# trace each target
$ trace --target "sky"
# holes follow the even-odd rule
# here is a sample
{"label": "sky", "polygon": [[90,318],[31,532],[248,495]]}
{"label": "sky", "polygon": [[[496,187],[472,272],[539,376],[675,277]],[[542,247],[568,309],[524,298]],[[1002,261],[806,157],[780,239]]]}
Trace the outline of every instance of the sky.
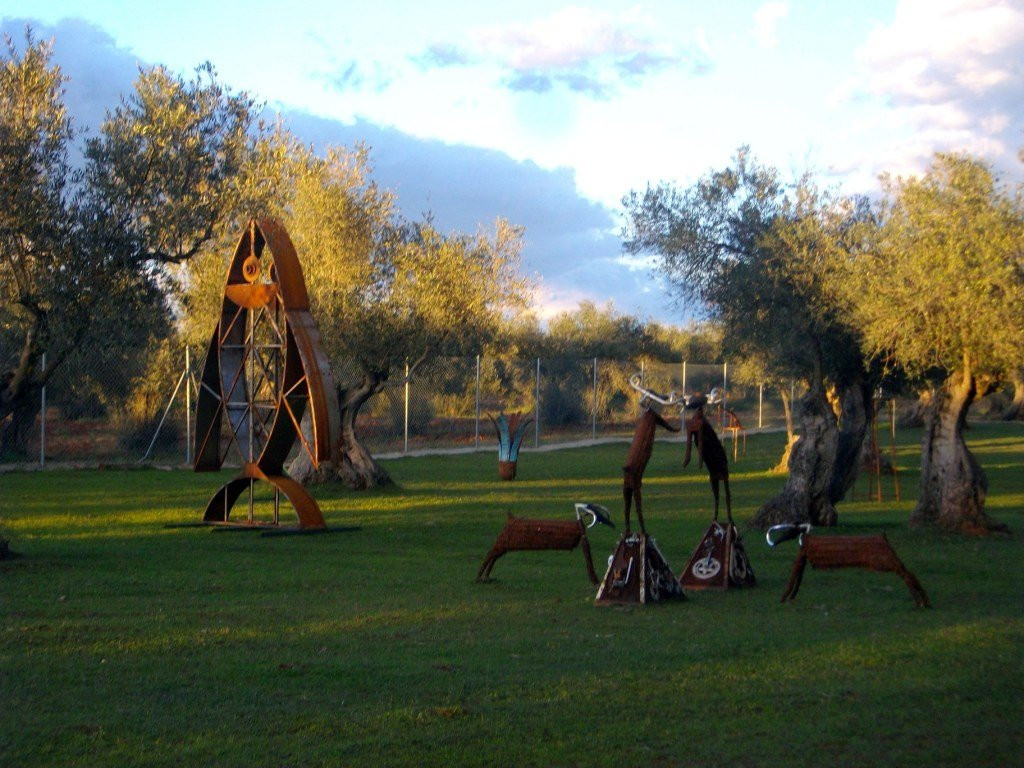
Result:
{"label": "sky", "polygon": [[620,233],[623,195],[661,181],[687,186],[711,169],[725,167],[742,144],[790,178],[808,172],[848,193],[877,193],[879,173],[919,174],[936,151],[967,151],[984,157],[1010,182],[1024,177],[1017,151],[1024,146],[1024,0],[802,0],[757,2],[712,0],[471,2],[467,0],[306,1],[177,0],[173,3],[113,0],[0,0],[0,29],[20,40],[28,23],[38,38],[54,38],[54,58],[69,77],[67,101],[80,127],[95,129],[121,94],[129,91],[139,66],[162,64],[185,76],[207,59],[231,88],[246,91],[281,114],[299,137],[316,145],[368,143],[378,182],[396,191],[403,214],[413,219],[429,211],[441,228],[474,232],[500,216],[525,227],[524,270],[539,281],[534,300],[541,317],[574,308],[580,301],[613,302],[615,310],[667,323],[686,323],[696,312],[673,301],[649,263],[623,255]]}

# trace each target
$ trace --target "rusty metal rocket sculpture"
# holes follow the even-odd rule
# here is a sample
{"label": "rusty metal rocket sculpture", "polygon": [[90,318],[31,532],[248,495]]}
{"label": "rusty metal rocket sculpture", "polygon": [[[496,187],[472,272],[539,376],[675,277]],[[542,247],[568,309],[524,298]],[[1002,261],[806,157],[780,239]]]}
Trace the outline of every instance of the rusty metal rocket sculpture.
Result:
{"label": "rusty metal rocket sculpture", "polygon": [[[281,492],[293,504],[301,529],[323,529],[326,522],[316,502],[301,485],[284,474],[284,465],[297,437],[315,465],[329,457],[333,437],[339,433],[339,418],[333,383],[318,331],[310,313],[308,295],[296,251],[285,229],[273,219],[253,219],[240,239],[229,267],[220,318],[211,339],[203,370],[196,413],[195,471],[218,471],[234,448],[242,462],[241,472],[213,495],[204,512],[204,523],[228,524],[232,507],[244,491],[248,491],[248,517],[240,526],[257,526],[253,513],[253,486],[259,479],[274,487],[273,526],[278,524]],[[308,410],[311,427],[308,438],[299,426]],[[222,428],[226,427],[229,439],[222,442]]]}

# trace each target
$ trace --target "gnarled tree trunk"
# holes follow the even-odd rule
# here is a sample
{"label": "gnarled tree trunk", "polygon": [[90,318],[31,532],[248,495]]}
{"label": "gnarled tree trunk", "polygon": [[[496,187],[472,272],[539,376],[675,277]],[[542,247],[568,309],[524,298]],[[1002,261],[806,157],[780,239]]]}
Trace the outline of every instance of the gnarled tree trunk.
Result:
{"label": "gnarled tree trunk", "polygon": [[[26,333],[16,366],[0,373],[0,457],[23,459],[28,456],[28,438],[39,408],[39,393],[47,372],[40,370],[43,349],[39,342],[38,320]],[[49,365],[50,371],[55,366]]]}
{"label": "gnarled tree trunk", "polygon": [[863,449],[872,422],[871,417],[874,409],[871,388],[867,382],[859,379],[841,389],[837,394],[841,411],[839,426],[840,426],[833,472],[829,490],[830,501],[834,505],[843,499],[856,480],[860,469],[863,465],[862,457]]}
{"label": "gnarled tree trunk", "polygon": [[842,411],[842,422],[838,421],[823,387],[813,387],[799,400],[800,436],[793,446],[789,460],[789,478],[782,492],[762,506],[755,515],[754,525],[763,530],[780,523],[810,523],[817,526],[834,526],[837,521],[836,505],[855,482],[859,467],[860,451],[870,423],[867,410],[871,404],[870,386],[859,380],[837,391],[836,400]]}
{"label": "gnarled tree trunk", "polygon": [[0,459],[22,461],[28,458],[28,444],[30,435],[40,409],[39,388],[30,388],[18,394],[20,395],[12,402],[0,405]]}
{"label": "gnarled tree trunk", "polygon": [[1003,420],[1009,421],[1018,420],[1024,420],[1024,368],[1017,368],[1013,371],[1011,379],[1014,389],[1012,401],[1002,416]]}
{"label": "gnarled tree trunk", "polygon": [[778,389],[782,400],[786,428],[787,442],[783,453],[778,463],[771,470],[772,473],[780,474],[788,471],[789,461],[793,448],[797,440],[797,436],[794,424],[793,413],[793,406],[790,390],[783,386]]}
{"label": "gnarled tree trunk", "polygon": [[763,530],[780,523],[811,523],[815,525],[835,525],[836,513],[829,494],[839,436],[838,423],[823,389],[820,385],[811,387],[798,403],[797,414],[801,424],[800,435],[791,452],[789,460],[789,477],[783,490],[759,509],[755,515],[753,524]]}
{"label": "gnarled tree trunk", "polygon": [[[362,406],[383,388],[385,377],[365,374],[357,385],[337,388],[341,430],[332,447],[332,458],[314,468],[308,455],[302,450],[287,470],[292,478],[305,485],[339,482],[353,490],[363,490],[378,486],[392,484],[392,479],[385,469],[378,463],[360,441],[355,430],[355,420]],[[309,429],[308,419],[303,419],[303,432]]]}
{"label": "gnarled tree trunk", "polygon": [[921,470],[918,503],[911,517],[911,524],[935,526],[943,530],[973,535],[1007,531],[1006,526],[995,522],[983,511],[987,488],[987,477],[962,438],[969,408],[978,395],[977,380],[967,365],[963,370],[952,374],[933,398],[927,417],[922,443]]}

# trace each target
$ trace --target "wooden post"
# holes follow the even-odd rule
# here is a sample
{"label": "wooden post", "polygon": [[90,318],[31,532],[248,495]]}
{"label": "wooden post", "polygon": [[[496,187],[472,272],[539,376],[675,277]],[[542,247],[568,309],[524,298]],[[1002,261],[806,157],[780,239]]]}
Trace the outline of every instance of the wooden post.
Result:
{"label": "wooden post", "polygon": [[185,352],[186,400],[185,414],[186,428],[186,465],[192,465],[191,407],[191,388],[190,365],[190,349],[186,343]]}
{"label": "wooden post", "polygon": [[536,360],[535,389],[535,417],[534,421],[535,427],[535,441],[534,439],[535,448],[539,447],[539,435],[540,415],[539,411],[540,403],[540,388],[541,360],[539,356]]}
{"label": "wooden post", "polygon": [[[46,409],[46,387],[44,378],[44,383],[41,389],[40,420],[40,468],[45,467],[46,429],[46,423],[45,419]],[[43,351],[41,359],[41,369],[44,376],[46,371],[46,353]]]}
{"label": "wooden post", "polygon": [[758,422],[758,428],[761,429],[763,425],[763,384],[759,384],[759,399]]}
{"label": "wooden post", "polygon": [[474,447],[479,450],[480,430],[480,393],[481,371],[481,359],[479,353],[476,357],[476,385],[475,408],[475,432]]}

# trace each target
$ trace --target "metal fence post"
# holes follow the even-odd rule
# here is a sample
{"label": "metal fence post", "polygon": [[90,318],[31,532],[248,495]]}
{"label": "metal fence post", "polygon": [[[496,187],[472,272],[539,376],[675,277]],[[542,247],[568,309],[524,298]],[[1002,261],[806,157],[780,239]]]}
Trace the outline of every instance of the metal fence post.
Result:
{"label": "metal fence post", "polygon": [[541,359],[539,356],[536,360],[535,389],[535,433],[534,448],[539,447],[540,402],[540,385]]}
{"label": "metal fence post", "polygon": [[725,415],[725,411],[727,403],[727,362],[723,362],[723,387],[721,409],[721,415],[720,426],[724,426]]}
{"label": "metal fence post", "polygon": [[475,407],[475,424],[474,447],[479,450],[479,445],[480,437],[479,433],[480,429],[480,396],[481,374],[481,359],[479,353],[476,357],[476,384]]}
{"label": "metal fence post", "polygon": [[593,397],[592,420],[592,438],[596,440],[597,430],[598,391],[598,357],[593,357]]}
{"label": "metal fence post", "polygon": [[686,392],[687,370],[687,362],[684,360],[682,364],[682,391],[685,397]]}
{"label": "metal fence post", "polygon": [[762,428],[763,404],[763,384],[759,384],[759,399],[758,422],[758,429]]}
{"label": "metal fence post", "polygon": [[185,348],[186,404],[185,412],[186,430],[186,465],[192,465],[192,457],[191,453],[192,447],[191,424],[191,387],[190,364],[190,350],[187,344]]}
{"label": "metal fence post", "polygon": [[[40,468],[45,467],[46,426],[45,418],[46,406],[46,385],[45,380],[41,389],[40,420]],[[41,359],[41,369],[44,376],[46,369],[46,353],[43,351]]]}
{"label": "metal fence post", "polygon": [[405,369],[404,400],[404,436],[403,453],[408,453],[409,429],[409,397],[410,393],[409,370],[409,366],[406,362]]}

